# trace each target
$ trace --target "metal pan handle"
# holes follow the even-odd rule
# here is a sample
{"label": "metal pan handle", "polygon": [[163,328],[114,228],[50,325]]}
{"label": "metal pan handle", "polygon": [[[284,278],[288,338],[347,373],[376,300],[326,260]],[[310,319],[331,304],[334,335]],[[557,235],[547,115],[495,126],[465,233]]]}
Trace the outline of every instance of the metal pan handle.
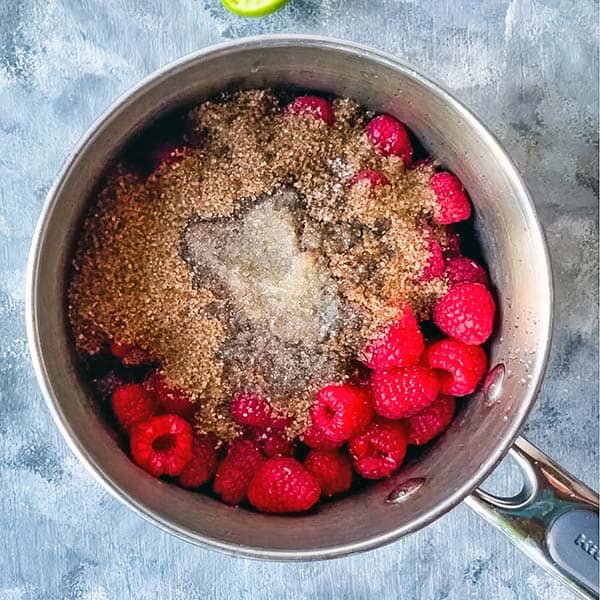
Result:
{"label": "metal pan handle", "polygon": [[599,598],[599,520],[598,515],[599,499],[598,494],[564,470],[536,447],[520,436],[510,451],[523,472],[524,484],[522,490],[513,497],[501,498],[478,489],[466,499],[467,504],[474,510],[504,533],[532,559],[584,598]]}

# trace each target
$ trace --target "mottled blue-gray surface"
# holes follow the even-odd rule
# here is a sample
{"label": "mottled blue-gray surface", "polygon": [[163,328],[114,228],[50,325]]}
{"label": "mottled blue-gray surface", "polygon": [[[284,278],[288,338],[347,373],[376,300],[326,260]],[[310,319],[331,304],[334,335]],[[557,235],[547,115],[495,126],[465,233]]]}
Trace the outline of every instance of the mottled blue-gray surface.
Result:
{"label": "mottled blue-gray surface", "polygon": [[[448,86],[480,115],[509,150],[529,183],[549,239],[557,287],[555,336],[548,374],[525,435],[589,484],[597,485],[598,364],[597,153],[598,47],[597,4],[590,0],[296,0],[275,16],[254,22],[225,13],[217,0],[0,0],[0,498],[0,598],[163,599],[249,598],[324,599],[566,599],[572,597],[463,505],[413,537],[364,555],[322,563],[285,565],[237,559],[189,546],[153,528],[112,499],[78,464],[55,429],[36,384],[27,355],[24,321],[24,274],[30,238],[46,191],[69,149],[102,110],[122,92],[156,68],[191,51],[219,41],[257,33],[298,32],[327,34],[370,44],[411,62]],[[518,478],[505,467],[495,479],[506,487]]]}

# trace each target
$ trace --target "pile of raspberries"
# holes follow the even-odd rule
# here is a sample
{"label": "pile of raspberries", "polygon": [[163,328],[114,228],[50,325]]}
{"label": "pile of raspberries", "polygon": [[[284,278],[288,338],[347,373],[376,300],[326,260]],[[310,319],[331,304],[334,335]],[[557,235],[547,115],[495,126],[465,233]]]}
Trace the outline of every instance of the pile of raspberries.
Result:
{"label": "pile of raspberries", "polygon": [[[433,322],[441,335],[427,342],[409,305],[399,305],[398,318],[382,327],[359,355],[370,373],[358,382],[329,385],[319,390],[310,412],[311,424],[298,439],[289,440],[285,433],[288,420],[255,392],[238,393],[230,403],[231,418],[243,428],[244,435],[227,444],[210,434],[197,435],[192,428],[196,406],[186,391],[171,387],[158,370],[143,382],[117,385],[112,394],[112,409],[121,429],[128,434],[132,459],[154,477],[168,476],[184,488],[211,490],[230,506],[246,502],[259,511],[270,513],[292,513],[310,510],[319,500],[347,493],[356,481],[382,479],[399,470],[409,445],[422,446],[446,430],[455,413],[455,399],[474,393],[487,369],[487,355],[482,346],[492,334],[496,307],[488,285],[487,272],[472,259],[462,256],[458,236],[449,232],[449,245],[443,251],[432,237],[429,262],[423,274],[423,280],[444,275],[450,287],[433,308]],[[468,219],[472,209],[461,182],[450,172],[437,172],[429,181],[437,203],[434,223],[447,225]],[[409,168],[414,153],[406,127],[389,115],[379,115],[370,121],[365,132],[372,145],[384,156],[400,156]],[[305,115],[332,124],[335,116],[328,100],[314,96],[299,96],[286,108],[290,115]],[[141,364],[150,358],[135,346],[113,343],[110,351],[125,365]],[[356,174],[350,184],[367,179],[372,187],[389,183],[383,173],[367,169]]]}

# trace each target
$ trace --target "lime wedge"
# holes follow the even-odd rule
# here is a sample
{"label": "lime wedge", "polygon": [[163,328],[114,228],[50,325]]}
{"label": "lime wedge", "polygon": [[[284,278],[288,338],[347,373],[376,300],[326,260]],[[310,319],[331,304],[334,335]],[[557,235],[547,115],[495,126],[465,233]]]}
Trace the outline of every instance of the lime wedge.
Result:
{"label": "lime wedge", "polygon": [[254,17],[266,16],[276,11],[284,6],[289,0],[221,0],[222,4],[231,11],[241,16]]}

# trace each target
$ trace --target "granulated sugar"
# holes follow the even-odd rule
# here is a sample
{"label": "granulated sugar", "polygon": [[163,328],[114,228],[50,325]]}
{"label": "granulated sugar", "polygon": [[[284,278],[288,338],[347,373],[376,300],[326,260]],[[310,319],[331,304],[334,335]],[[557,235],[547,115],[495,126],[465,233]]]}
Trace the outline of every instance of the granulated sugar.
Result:
{"label": "granulated sugar", "polygon": [[[375,329],[396,313],[400,301],[409,302],[421,318],[427,318],[434,302],[446,289],[441,277],[425,283],[417,283],[429,256],[422,230],[432,215],[433,201],[428,185],[433,167],[405,170],[399,158],[378,156],[364,136],[366,112],[350,100],[334,100],[336,120],[333,128],[312,118],[284,114],[275,95],[265,90],[242,92],[215,102],[205,102],[189,114],[189,137],[202,140],[180,163],[162,166],[146,179],[117,166],[88,213],[75,255],[69,294],[69,314],[79,352],[98,353],[108,339],[134,343],[155,355],[168,381],[191,392],[200,404],[199,428],[229,439],[239,431],[229,416],[228,403],[237,389],[255,389],[293,418],[290,434],[300,431],[307,422],[308,410],[319,387],[351,376],[351,364]],[[364,168],[379,169],[391,183],[371,190],[365,182],[350,187],[351,175]],[[433,228],[433,233],[444,242],[444,233]]]}
{"label": "granulated sugar", "polygon": [[292,190],[278,190],[273,196],[259,200],[257,204],[240,217],[208,220],[199,219],[189,225],[184,234],[184,252],[193,266],[199,282],[212,288],[225,287],[223,296],[235,307],[240,316],[271,334],[292,343],[315,344],[330,334],[335,328],[339,313],[339,303],[335,283],[324,269],[316,265],[315,257],[309,252],[301,252],[298,241],[297,231],[301,224],[288,206],[298,202],[297,193]]}
{"label": "granulated sugar", "polygon": [[[314,253],[301,250],[297,233],[303,224],[293,209],[301,204],[297,192],[282,188],[269,197],[259,198],[253,207],[234,218],[204,220],[198,219],[191,222],[184,234],[184,255],[192,267],[198,283],[217,291],[223,303],[215,312],[226,317],[227,336],[220,356],[232,376],[234,371],[238,388],[257,389],[276,404],[278,398],[297,398],[293,405],[304,404],[322,381],[334,381],[344,376],[347,357],[333,345],[342,316],[342,309],[335,282],[323,267],[318,265]],[[288,401],[283,409],[290,408]]]}

